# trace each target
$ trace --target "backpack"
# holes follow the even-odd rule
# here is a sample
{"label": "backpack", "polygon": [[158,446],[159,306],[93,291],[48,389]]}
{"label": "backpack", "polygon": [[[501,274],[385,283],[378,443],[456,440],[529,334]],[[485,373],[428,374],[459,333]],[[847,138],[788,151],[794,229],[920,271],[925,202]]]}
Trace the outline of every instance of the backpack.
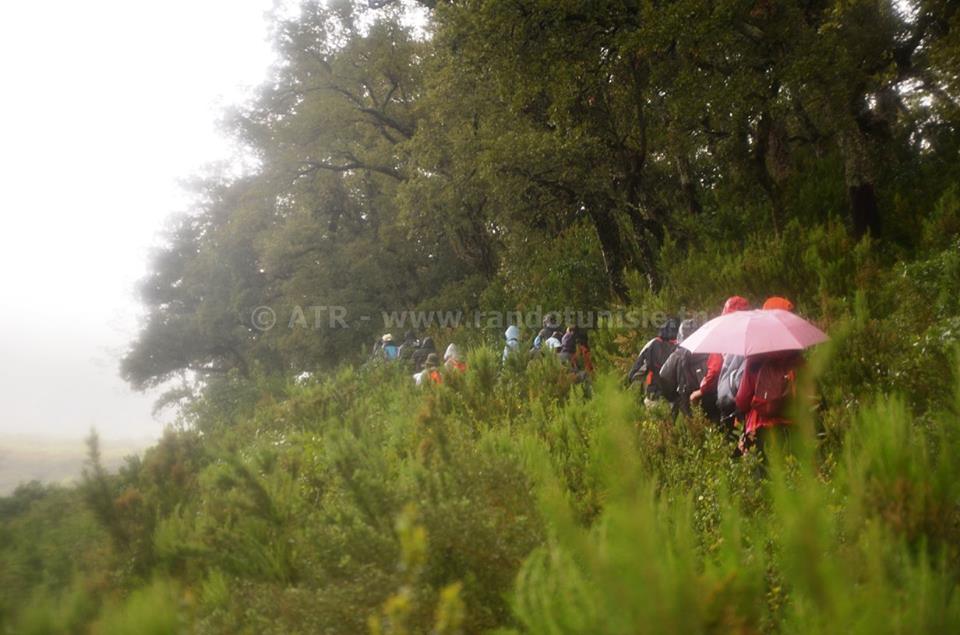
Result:
{"label": "backpack", "polygon": [[717,404],[722,413],[733,413],[736,409],[736,398],[746,365],[746,358],[738,355],[724,355],[723,364],[717,387]]}
{"label": "backpack", "polygon": [[795,364],[782,360],[770,360],[764,362],[758,371],[751,408],[759,414],[765,417],[774,417],[782,414],[788,402],[796,393],[796,375]]}
{"label": "backpack", "polygon": [[407,361],[411,361],[416,350],[419,346],[419,342],[414,340],[410,341],[406,341],[401,344],[398,351],[398,358]]}
{"label": "backpack", "polygon": [[665,340],[660,337],[656,337],[648,342],[641,351],[631,371],[630,376],[631,381],[641,380],[648,395],[653,396],[661,394],[660,379],[660,370],[670,356],[676,348],[676,343],[672,340]]}
{"label": "backpack", "polygon": [[706,373],[706,355],[692,353],[686,349],[678,348],[681,356],[679,361],[677,393],[685,399],[687,399],[691,393],[698,389],[702,380]]}

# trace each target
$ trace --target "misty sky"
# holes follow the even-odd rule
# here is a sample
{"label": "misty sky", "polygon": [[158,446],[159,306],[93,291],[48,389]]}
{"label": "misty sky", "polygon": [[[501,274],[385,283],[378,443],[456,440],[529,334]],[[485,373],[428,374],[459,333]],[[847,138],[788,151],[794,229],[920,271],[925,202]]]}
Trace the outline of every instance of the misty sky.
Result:
{"label": "misty sky", "polygon": [[163,425],[149,414],[156,395],[133,393],[117,376],[118,358],[136,333],[139,310],[134,292],[135,282],[145,274],[150,246],[155,244],[169,214],[186,209],[186,200],[176,183],[212,161],[228,157],[232,149],[216,128],[221,106],[243,100],[246,90],[262,81],[272,57],[264,15],[273,0],[169,0],[149,3],[114,0],[49,0],[5,3],[0,10],[0,206],[0,435],[82,437],[95,425],[104,438],[157,437]]}

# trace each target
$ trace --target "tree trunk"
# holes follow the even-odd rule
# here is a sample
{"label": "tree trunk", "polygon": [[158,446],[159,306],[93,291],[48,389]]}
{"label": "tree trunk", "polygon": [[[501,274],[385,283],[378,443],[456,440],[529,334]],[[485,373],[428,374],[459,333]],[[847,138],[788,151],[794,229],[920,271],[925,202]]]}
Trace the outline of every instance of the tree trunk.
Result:
{"label": "tree trunk", "polygon": [[625,264],[625,258],[623,252],[623,243],[620,230],[615,218],[607,207],[589,205],[588,212],[596,230],[610,287],[617,299],[623,301],[627,300],[627,290],[624,278]]}
{"label": "tree trunk", "polygon": [[684,205],[688,213],[695,216],[701,214],[702,210],[693,176],[693,171],[687,150],[681,140],[681,135],[678,131],[675,123],[671,123],[669,129],[669,138],[673,156],[675,169],[679,180],[681,193],[683,198]]}
{"label": "tree trunk", "polygon": [[782,187],[771,173],[771,167],[779,162],[780,157],[771,157],[772,141],[776,140],[776,127],[768,111],[762,111],[754,134],[755,140],[752,159],[754,171],[757,180],[771,202],[771,222],[774,233],[779,236],[781,229],[782,220],[785,214],[783,202]]}
{"label": "tree trunk", "polygon": [[856,122],[851,122],[847,129],[841,133],[839,141],[844,160],[845,178],[847,188],[853,236],[858,240],[868,234],[878,237],[881,227],[880,213],[875,191],[875,182],[869,150],[868,141]]}

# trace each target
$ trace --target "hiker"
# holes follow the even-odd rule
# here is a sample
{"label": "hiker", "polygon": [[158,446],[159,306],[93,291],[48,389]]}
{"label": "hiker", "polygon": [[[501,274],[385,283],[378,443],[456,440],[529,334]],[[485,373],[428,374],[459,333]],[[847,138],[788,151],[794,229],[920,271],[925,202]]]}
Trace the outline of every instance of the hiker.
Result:
{"label": "hiker", "polygon": [[423,370],[425,362],[428,356],[433,353],[436,353],[436,348],[432,337],[425,337],[419,348],[416,349],[412,355],[413,369],[416,374]]}
{"label": "hiker", "polygon": [[558,350],[558,356],[564,363],[572,364],[574,355],[576,351],[576,339],[577,327],[571,324],[561,338],[561,345]]}
{"label": "hiker", "polygon": [[466,370],[466,363],[461,358],[459,350],[455,344],[451,342],[448,346],[444,354],[444,365],[447,370],[452,371],[454,370],[462,372]]}
{"label": "hiker", "polygon": [[413,354],[420,346],[420,342],[413,330],[408,330],[405,334],[398,351],[398,358],[409,363],[412,363]]}
{"label": "hiker", "polygon": [[645,399],[654,400],[662,396],[662,389],[660,385],[660,370],[667,359],[676,348],[677,344],[678,320],[670,317],[660,328],[657,336],[646,343],[639,354],[627,377],[629,383],[640,381],[644,388]]}
{"label": "hiker", "polygon": [[746,358],[740,355],[730,354],[724,354],[720,373],[717,381],[716,400],[716,406],[719,416],[719,427],[730,440],[736,440],[735,430],[742,421],[742,417],[736,406],[736,396],[746,364]]}
{"label": "hiker", "polygon": [[519,345],[520,329],[515,325],[510,325],[506,330],[504,334],[506,340],[502,356],[502,360],[505,361],[510,354],[519,350]]}
{"label": "hiker", "polygon": [[382,342],[381,349],[383,359],[390,361],[397,359],[399,350],[398,346],[394,343],[392,334],[388,333],[382,336],[381,341]]}
{"label": "hiker", "polygon": [[556,340],[559,342],[562,335],[559,327],[544,326],[538,333],[529,352],[534,353],[541,351],[547,341],[551,338],[556,336]]}
{"label": "hiker", "polygon": [[663,364],[660,370],[660,388],[665,399],[672,404],[672,412],[675,419],[680,412],[688,417],[692,417],[689,395],[698,388],[706,372],[707,354],[697,354],[679,346],[682,341],[694,333],[700,327],[696,320],[690,319],[682,321],[678,331],[676,341],[678,345]]}
{"label": "hiker", "polygon": [[787,409],[796,391],[796,373],[803,363],[802,354],[798,351],[782,351],[748,357],[744,374],[740,384],[736,398],[737,409],[746,414],[745,430],[740,442],[739,450],[744,453],[755,444],[761,453],[771,434],[786,433],[791,422],[786,416]]}
{"label": "hiker", "polygon": [[588,335],[585,329],[576,328],[574,338],[575,348],[573,357],[571,361],[573,368],[581,374],[585,373],[589,375],[593,375],[594,369],[592,363]]}
{"label": "hiker", "polygon": [[542,328],[534,339],[532,346],[529,352],[532,358],[538,356],[541,352],[547,339],[553,334],[548,328]]}
{"label": "hiker", "polygon": [[[720,416],[720,428],[733,440],[737,439],[734,430],[741,427],[744,422],[745,412],[739,409],[737,405],[737,395],[746,368],[746,359],[743,355],[723,355],[723,362],[717,386],[717,406]],[[793,312],[794,304],[789,300],[779,296],[772,296],[765,301],[762,307],[763,310],[779,309]]]}
{"label": "hiker", "polygon": [[562,345],[561,341],[560,330],[556,329],[551,334],[543,343],[542,349],[552,351],[550,352],[556,353],[560,349]]}
{"label": "hiker", "polygon": [[422,370],[413,375],[416,386],[422,386],[428,381],[434,384],[441,384],[443,380],[442,376],[438,367],[439,359],[438,354],[434,352],[427,355],[424,361]]}
{"label": "hiker", "polygon": [[543,319],[542,324],[542,328],[534,339],[531,349],[531,353],[541,350],[546,340],[559,331],[560,327],[556,317],[552,314],[547,314]]}
{"label": "hiker", "polygon": [[768,310],[777,309],[792,312],[794,311],[794,304],[789,299],[778,296],[770,296],[764,303],[762,307],[763,310]]}
{"label": "hiker", "polygon": [[[691,403],[700,403],[709,419],[719,423],[720,415],[717,405],[717,388],[723,364],[723,355],[716,353],[710,353],[707,360],[707,371],[698,389],[691,393],[689,399]],[[740,296],[732,296],[725,302],[722,312],[722,316],[736,311],[749,310],[751,305],[746,299]]]}

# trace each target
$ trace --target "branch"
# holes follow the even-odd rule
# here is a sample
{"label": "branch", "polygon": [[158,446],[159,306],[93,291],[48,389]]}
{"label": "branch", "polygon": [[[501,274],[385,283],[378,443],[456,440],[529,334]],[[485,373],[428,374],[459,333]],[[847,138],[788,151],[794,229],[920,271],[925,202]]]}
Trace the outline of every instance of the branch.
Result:
{"label": "branch", "polygon": [[397,169],[385,166],[376,166],[367,164],[361,161],[351,154],[346,153],[343,155],[346,163],[336,164],[330,162],[316,161],[309,160],[301,162],[301,166],[298,170],[295,178],[298,179],[315,174],[321,170],[342,173],[357,170],[365,170],[382,174],[401,181],[407,179]]}

